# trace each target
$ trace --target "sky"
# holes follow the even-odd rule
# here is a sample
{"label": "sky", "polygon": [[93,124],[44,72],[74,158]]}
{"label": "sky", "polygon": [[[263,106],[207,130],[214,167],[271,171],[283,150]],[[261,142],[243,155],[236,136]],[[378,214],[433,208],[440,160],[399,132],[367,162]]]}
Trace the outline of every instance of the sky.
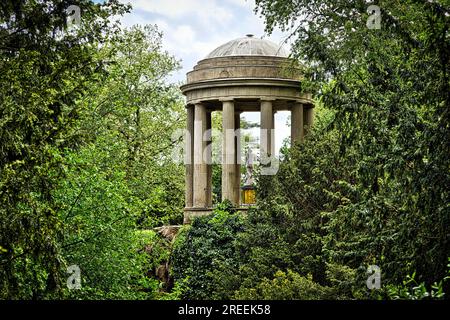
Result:
{"label": "sky", "polygon": [[[186,73],[193,69],[196,62],[204,58],[217,47],[233,39],[243,37],[247,34],[252,34],[256,37],[267,39],[281,45],[286,36],[277,29],[269,37],[264,31],[264,19],[254,12],[255,5],[253,0],[119,0],[124,3],[130,3],[133,7],[132,11],[121,18],[122,24],[127,27],[137,24],[143,25],[148,24],[156,24],[163,33],[163,48],[182,62],[182,69],[169,76],[168,81],[181,84],[186,78]],[[287,125],[289,112],[278,112],[275,116],[275,145],[277,153],[284,139],[290,136],[290,129]],[[242,117],[251,122],[259,122],[260,113],[243,113]],[[252,133],[258,137],[259,133],[257,129],[253,129]],[[285,43],[284,48],[289,49],[289,45]]]}

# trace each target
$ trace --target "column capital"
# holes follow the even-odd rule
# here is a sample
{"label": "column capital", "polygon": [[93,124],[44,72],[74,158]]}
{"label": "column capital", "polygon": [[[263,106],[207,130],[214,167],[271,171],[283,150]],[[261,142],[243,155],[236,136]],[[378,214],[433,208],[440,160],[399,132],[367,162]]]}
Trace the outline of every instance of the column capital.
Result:
{"label": "column capital", "polygon": [[288,104],[290,111],[291,111],[295,108],[301,106],[303,109],[305,106],[305,105],[304,101],[300,100],[297,100],[293,101]]}
{"label": "column capital", "polygon": [[225,98],[219,98],[218,100],[221,102],[235,102],[235,99],[231,97],[227,97]]}

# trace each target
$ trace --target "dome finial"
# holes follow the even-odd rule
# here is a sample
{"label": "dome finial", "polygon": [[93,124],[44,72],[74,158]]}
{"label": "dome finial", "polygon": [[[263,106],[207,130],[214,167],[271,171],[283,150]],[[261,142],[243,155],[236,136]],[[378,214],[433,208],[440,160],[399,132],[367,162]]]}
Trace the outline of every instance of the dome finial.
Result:
{"label": "dome finial", "polygon": [[254,37],[254,35],[252,34],[246,34],[246,36],[250,38]]}

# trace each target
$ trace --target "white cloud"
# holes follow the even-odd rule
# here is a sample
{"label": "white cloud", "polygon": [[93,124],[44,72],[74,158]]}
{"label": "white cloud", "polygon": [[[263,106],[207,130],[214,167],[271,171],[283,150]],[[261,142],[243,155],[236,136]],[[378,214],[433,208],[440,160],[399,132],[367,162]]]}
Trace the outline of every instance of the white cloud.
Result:
{"label": "white cloud", "polygon": [[255,6],[255,1],[253,0],[224,0],[223,2],[229,3],[238,6],[253,9]]}
{"label": "white cloud", "polygon": [[175,29],[175,34],[176,34],[180,44],[188,45],[194,41],[195,41],[195,36],[196,38],[195,32],[191,26],[187,25],[180,25],[182,26],[177,26]]}
{"label": "white cloud", "polygon": [[149,13],[158,14],[172,19],[199,18],[199,22],[205,24],[226,24],[233,16],[232,12],[228,9],[220,4],[223,1],[211,0],[185,0],[181,1],[177,0],[131,0],[130,2],[135,10],[140,10]]}

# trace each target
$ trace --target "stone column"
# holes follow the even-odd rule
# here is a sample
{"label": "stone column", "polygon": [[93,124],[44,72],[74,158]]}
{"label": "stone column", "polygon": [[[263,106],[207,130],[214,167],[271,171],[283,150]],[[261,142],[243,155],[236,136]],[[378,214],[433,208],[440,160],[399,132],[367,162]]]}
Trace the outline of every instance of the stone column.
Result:
{"label": "stone column", "polygon": [[261,116],[260,127],[261,125],[260,142],[261,158],[272,155],[274,151],[274,131],[273,133],[274,125],[274,118],[272,101],[266,101],[262,100],[261,103]]}
{"label": "stone column", "polygon": [[193,179],[194,169],[193,160],[194,128],[194,108],[191,104],[186,107],[187,115],[187,124],[185,134],[185,171],[186,169],[185,178],[185,207],[189,208],[193,206]]}
{"label": "stone column", "polygon": [[292,146],[295,142],[299,142],[303,141],[304,135],[304,131],[303,133],[304,128],[303,121],[303,104],[298,102],[295,102],[292,107],[291,110],[291,144]]}
{"label": "stone column", "polygon": [[303,115],[304,117],[304,125],[305,127],[304,134],[308,134],[307,133],[309,129],[313,124],[314,118],[314,110],[312,105],[310,105],[304,107]]}
{"label": "stone column", "polygon": [[211,128],[212,130],[212,124],[211,119],[212,113],[211,111],[207,111],[206,120],[206,147],[205,151],[206,153],[205,157],[207,164],[207,207],[210,208],[212,207],[212,133]]}
{"label": "stone column", "polygon": [[235,128],[236,132],[235,141],[235,151],[236,159],[235,174],[235,178],[234,185],[235,187],[233,195],[234,200],[233,202],[240,206],[240,191],[241,169],[241,147],[240,120],[240,112],[236,112],[235,115]]}
{"label": "stone column", "polygon": [[223,101],[223,109],[222,113],[223,127],[222,154],[222,200],[229,199],[234,204],[236,204],[234,195],[235,185],[235,172],[236,168],[235,161],[235,131],[234,133],[235,128],[234,101]]}
{"label": "stone column", "polygon": [[207,122],[206,109],[203,104],[195,104],[194,138],[194,166],[193,189],[193,207],[202,208],[206,208],[207,204],[207,166],[203,155],[206,145],[206,141],[204,141],[204,137]]}

